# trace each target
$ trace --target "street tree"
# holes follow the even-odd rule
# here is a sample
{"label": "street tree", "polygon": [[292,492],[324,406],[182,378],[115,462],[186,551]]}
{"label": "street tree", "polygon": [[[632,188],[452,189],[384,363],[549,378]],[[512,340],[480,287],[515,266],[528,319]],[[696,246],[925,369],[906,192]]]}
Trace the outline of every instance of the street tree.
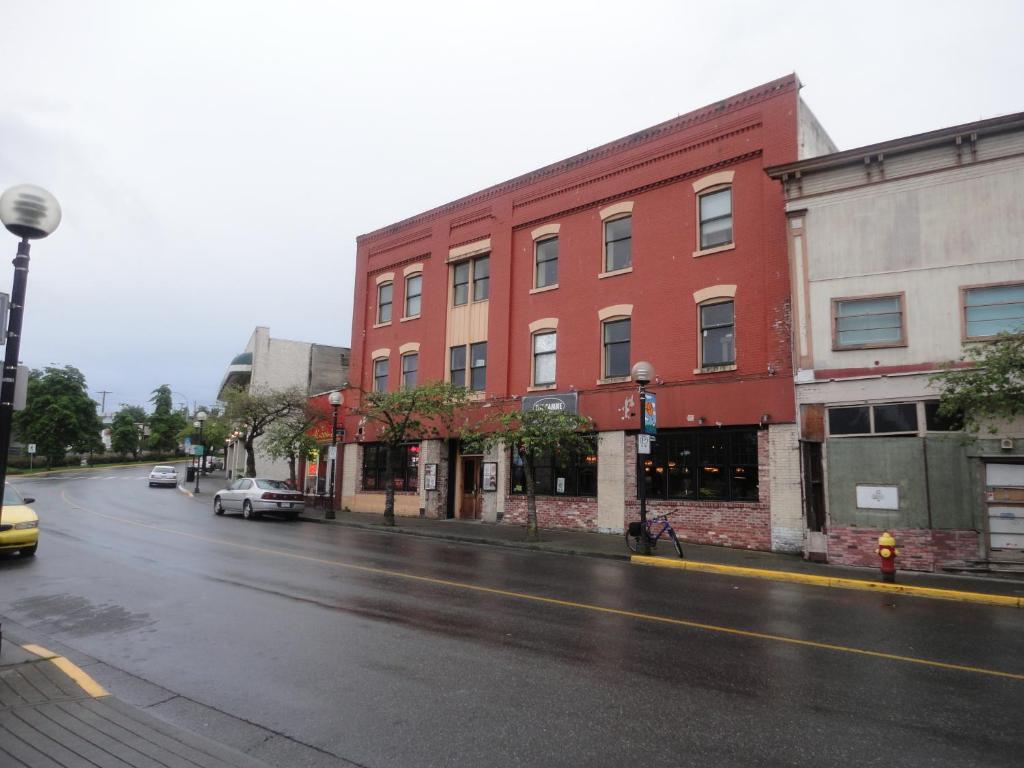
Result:
{"label": "street tree", "polygon": [[289,476],[293,487],[298,488],[297,469],[297,459],[301,456],[308,456],[318,445],[317,440],[308,433],[316,425],[330,418],[327,410],[308,403],[304,408],[298,409],[274,422],[267,430],[266,438],[261,444],[260,449],[262,453],[272,460],[286,459],[289,469]]}
{"label": "street tree", "polygon": [[84,452],[102,451],[101,431],[103,427],[97,412],[97,403],[89,397],[84,375],[75,367],[69,365],[62,367],[47,367],[42,370],[33,370],[29,376],[26,408],[14,415],[14,429],[20,440],[37,444],[37,453],[46,457],[48,467],[61,460],[69,449]]}
{"label": "street tree", "polygon": [[446,382],[434,381],[414,387],[405,387],[389,392],[361,392],[360,404],[353,410],[368,422],[376,425],[378,438],[385,446],[385,498],[384,525],[394,525],[394,463],[397,450],[403,444],[452,433],[452,426],[459,409],[466,405],[468,397],[466,389]]}
{"label": "street tree", "polygon": [[536,501],[536,467],[543,458],[551,456],[567,456],[585,452],[589,454],[594,452],[594,435],[588,431],[593,427],[589,418],[560,411],[541,408],[527,411],[506,411],[463,431],[463,440],[473,450],[487,451],[496,445],[508,446],[522,464],[527,500],[527,541],[539,541]]}
{"label": "street tree", "polygon": [[228,389],[224,394],[225,408],[224,414],[226,418],[240,434],[239,439],[246,450],[246,477],[256,477],[255,441],[264,434],[276,422],[306,408],[307,397],[303,389],[297,388],[251,392],[237,387]]}
{"label": "street tree", "polygon": [[997,432],[997,422],[1024,416],[1024,334],[1004,334],[992,341],[974,344],[967,347],[959,365],[950,365],[930,379],[941,391],[939,414],[952,419],[962,416],[967,430],[976,433],[986,424],[990,433]]}
{"label": "street tree", "polygon": [[169,385],[164,384],[153,390],[150,401],[154,406],[153,412],[149,419],[150,436],[149,444],[152,449],[163,452],[172,451],[178,446],[178,433],[186,426],[186,418],[182,413],[173,410],[172,393]]}
{"label": "street tree", "polygon": [[138,458],[140,447],[141,434],[133,412],[124,408],[115,414],[111,427],[111,447],[114,452],[124,455],[131,453],[134,458]]}

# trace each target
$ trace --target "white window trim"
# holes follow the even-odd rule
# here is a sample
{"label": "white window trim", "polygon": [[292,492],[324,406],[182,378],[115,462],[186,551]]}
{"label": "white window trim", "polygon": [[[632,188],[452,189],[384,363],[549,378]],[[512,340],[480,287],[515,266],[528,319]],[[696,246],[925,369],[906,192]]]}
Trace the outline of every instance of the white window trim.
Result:
{"label": "white window trim", "polygon": [[[539,391],[555,389],[557,386],[557,326],[558,320],[554,318],[549,318],[544,320],[536,321],[530,324],[530,358],[531,364],[530,379],[530,383],[526,390],[530,391]],[[556,381],[546,384],[536,384],[536,375],[535,364],[536,360],[535,345],[535,340],[536,336],[546,333],[555,333],[556,337],[556,348],[555,352],[556,370]],[[552,322],[553,320],[553,324],[545,324]]]}
{"label": "white window trim", "polygon": [[[404,271],[403,302],[403,315],[400,319],[400,322],[416,319],[420,317],[422,313],[423,287],[423,279],[422,265],[412,265],[419,266],[419,270],[408,268]],[[420,292],[420,296],[421,312],[414,315],[408,315],[404,314],[407,308],[408,302],[408,286],[409,280],[417,276],[421,277]]]}
{"label": "white window trim", "polygon": [[[736,285],[720,285],[701,290],[694,293],[696,313],[696,323],[698,366],[693,370],[694,374],[701,374],[716,373],[737,370],[738,366],[736,361],[739,359],[738,338],[736,327],[736,308],[735,293]],[[703,362],[703,340],[701,320],[701,307],[727,302],[733,302],[733,328],[734,362],[729,364],[704,367]],[[698,295],[704,295],[699,301]]]}

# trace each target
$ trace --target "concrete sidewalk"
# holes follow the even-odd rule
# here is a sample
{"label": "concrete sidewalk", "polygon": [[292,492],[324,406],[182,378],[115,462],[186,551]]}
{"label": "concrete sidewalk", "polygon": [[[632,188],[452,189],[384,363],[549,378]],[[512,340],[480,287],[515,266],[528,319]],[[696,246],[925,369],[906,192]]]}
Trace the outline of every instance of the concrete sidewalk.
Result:
{"label": "concrete sidewalk", "polygon": [[662,541],[653,558],[630,556],[622,535],[542,529],[540,542],[526,542],[525,526],[456,520],[442,520],[414,517],[396,517],[395,527],[384,526],[382,515],[338,511],[334,520],[325,520],[324,510],[307,506],[302,520],[369,530],[390,534],[419,536],[472,544],[506,547],[563,554],[629,560],[647,566],[680,568],[740,577],[748,577],[804,583],[825,587],[893,592],[928,597],[1024,608],[1024,579],[1017,577],[988,577],[899,571],[896,584],[882,584],[878,570],[807,562],[799,556],[695,544],[683,542],[685,560],[680,561],[668,541]]}
{"label": "concrete sidewalk", "polygon": [[266,764],[200,736],[169,725],[110,695],[86,673],[67,659],[37,646],[26,644],[8,632],[0,642],[0,764],[5,768],[94,768],[176,766],[192,768],[269,768]]}

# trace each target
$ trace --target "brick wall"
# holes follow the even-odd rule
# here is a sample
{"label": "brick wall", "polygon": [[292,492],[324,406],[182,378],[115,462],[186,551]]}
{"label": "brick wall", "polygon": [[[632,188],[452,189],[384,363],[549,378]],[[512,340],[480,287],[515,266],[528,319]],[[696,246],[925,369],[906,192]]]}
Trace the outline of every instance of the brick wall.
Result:
{"label": "brick wall", "polygon": [[[597,499],[592,497],[540,497],[536,498],[538,523],[539,528],[597,531],[598,508]],[[527,499],[525,495],[511,493],[506,501],[503,521],[512,524],[525,525],[527,516]]]}
{"label": "brick wall", "polygon": [[[898,553],[896,565],[899,570],[933,571],[950,562],[975,559],[979,557],[980,538],[977,531],[965,530],[892,529],[891,533],[896,540]],[[876,552],[878,538],[883,533],[881,529],[855,527],[831,527],[828,532],[828,562],[837,564],[878,568],[879,558]]]}

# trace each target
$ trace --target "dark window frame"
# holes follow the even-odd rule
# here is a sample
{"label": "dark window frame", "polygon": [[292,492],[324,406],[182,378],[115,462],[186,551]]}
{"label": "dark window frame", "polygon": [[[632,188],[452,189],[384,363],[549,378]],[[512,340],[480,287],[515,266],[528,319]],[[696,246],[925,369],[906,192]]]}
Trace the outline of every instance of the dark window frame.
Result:
{"label": "dark window frame", "polygon": [[[617,379],[629,376],[630,372],[629,362],[631,353],[631,339],[632,335],[631,316],[622,316],[605,319],[601,322],[602,356],[602,379]],[[619,373],[610,371],[611,348],[625,345],[627,352],[626,356],[627,362],[624,372]],[[608,327],[627,322],[629,331],[628,336],[625,340],[609,342],[607,338]]]}
{"label": "dark window frame", "polygon": [[[700,251],[731,247],[735,244],[735,234],[733,217],[734,213],[732,189],[732,184],[717,186],[700,192],[697,197],[698,225],[698,247]],[[704,201],[727,192],[729,196],[729,213],[704,218]],[[720,242],[705,242],[705,229],[706,225],[717,223],[725,220],[729,220],[729,240]]]}
{"label": "dark window frame", "polygon": [[[422,296],[423,272],[417,272],[406,277],[405,286],[405,310],[404,319],[412,318],[420,316],[422,308]],[[410,285],[414,280],[418,280],[418,290],[415,294],[410,292]],[[410,311],[410,300],[415,299],[417,303],[417,311],[413,312]]]}
{"label": "dark window frame", "polygon": [[[449,348],[449,380],[451,384],[461,387],[465,387],[467,382],[468,357],[468,350],[466,345],[458,345]],[[462,358],[460,367],[455,367],[457,353],[461,353]],[[456,375],[457,370],[459,372],[458,381]]]}
{"label": "dark window frame", "polygon": [[[831,300],[832,330],[832,347],[834,351],[865,349],[900,348],[908,346],[907,333],[905,293],[901,292],[857,296],[837,297]],[[839,315],[841,306],[876,300],[881,299],[897,299],[898,303],[899,325],[899,339],[895,341],[885,341],[861,343],[842,343],[839,336],[843,331],[839,330],[840,320],[844,318],[881,316],[895,314],[891,312],[868,313],[857,315]],[[873,329],[848,329],[852,330],[874,330]],[[879,328],[887,328],[892,326],[879,326]]]}
{"label": "dark window frame", "polygon": [[[406,443],[395,447],[392,480],[396,492],[418,492],[419,443]],[[368,443],[363,445],[363,455],[361,471],[362,490],[377,491],[386,491],[385,465],[388,446],[384,443]]]}
{"label": "dark window frame", "polygon": [[[603,272],[608,273],[627,269],[632,267],[632,213],[621,214],[605,219],[603,223],[604,235],[604,251]],[[626,263],[622,266],[614,267],[609,263],[609,244],[621,243],[628,242],[628,247],[626,259]],[[609,227],[614,224],[624,220],[629,220],[629,232],[628,236],[609,239]]]}
{"label": "dark window frame", "polygon": [[[701,369],[717,368],[727,366],[733,366],[737,365],[736,340],[736,303],[734,297],[712,299],[702,302],[698,306],[698,330],[700,337],[699,341],[700,365]],[[723,328],[732,328],[731,346],[732,350],[731,360],[712,363],[709,363],[706,345],[708,341],[707,331],[720,329]],[[730,323],[705,324],[704,315],[704,310],[711,307],[729,304],[732,309]]]}
{"label": "dark window frame", "polygon": [[[415,388],[418,374],[418,352],[415,351],[406,353],[401,356],[401,374],[402,386],[405,388]],[[409,361],[413,361],[413,368],[408,367]],[[412,380],[410,384],[409,377],[410,373],[412,376]]]}
{"label": "dark window frame", "polygon": [[469,260],[465,260],[452,264],[453,306],[463,306],[469,303],[469,290],[471,266]]}
{"label": "dark window frame", "polygon": [[[373,384],[375,392],[388,392],[389,376],[389,358],[385,357],[373,359]],[[378,372],[383,364],[383,376]]]}
{"label": "dark window frame", "polygon": [[[541,329],[531,334],[532,370],[532,386],[539,387],[552,386],[556,385],[557,371],[557,329]],[[550,381],[540,381],[538,378],[538,360],[543,357],[551,357],[554,361],[554,367],[555,371]],[[553,350],[541,352],[537,351],[536,344],[538,337],[550,335],[555,337],[555,346]]]}
{"label": "dark window frame", "polygon": [[[475,257],[472,260],[471,272],[472,276],[472,301],[475,303],[481,301],[489,300],[489,289],[490,271],[489,267],[490,253]],[[485,265],[486,270],[486,274],[481,277],[479,273],[481,265]]]}
{"label": "dark window frame", "polygon": [[[992,334],[972,336],[969,332],[969,326],[972,321],[968,320],[968,310],[972,308],[1009,305],[1014,305],[1020,303],[1015,301],[1007,302],[994,302],[987,304],[968,306],[968,300],[970,292],[1004,288],[1012,288],[1024,286],[1024,281],[1013,281],[963,286],[960,289],[960,310],[963,342],[987,341],[999,338],[999,334]],[[1024,331],[1007,331],[1001,332],[1016,335]]]}
{"label": "dark window frame", "polygon": [[[596,498],[598,486],[598,438],[594,433],[591,450],[565,453],[564,458],[557,454],[547,452],[538,457],[535,466],[535,496],[565,498]],[[524,462],[517,450],[513,449],[510,453],[509,465],[510,495],[525,496],[526,491]],[[565,478],[566,493],[557,493],[557,480],[560,476]]]}
{"label": "dark window frame", "polygon": [[[469,390],[473,392],[484,392],[486,388],[487,352],[487,341],[473,343],[468,345]],[[481,347],[483,348],[483,361],[482,365],[477,365],[477,357],[473,352]],[[478,384],[477,379],[478,375],[483,378]]]}
{"label": "dark window frame", "polygon": [[[534,289],[557,287],[558,283],[559,235],[550,235],[537,239],[534,244]],[[552,281],[541,284],[541,264],[546,264],[554,262],[554,273]],[[542,261],[541,256],[541,251],[554,244],[553,256],[546,252]]]}
{"label": "dark window frame", "polygon": [[[660,430],[652,442],[652,453],[644,458],[644,479],[648,498],[670,501],[760,503],[759,449],[760,431],[757,427],[739,426],[664,430]],[[718,486],[726,489],[724,495],[715,496],[711,482],[718,480]]]}
{"label": "dark window frame", "polygon": [[[377,298],[378,302],[377,313],[377,324],[379,325],[391,322],[393,315],[394,285],[393,281],[384,281],[377,286]],[[387,301],[383,301],[382,294],[385,289],[390,289],[390,295]],[[387,308],[387,317],[384,319],[385,307]]]}

